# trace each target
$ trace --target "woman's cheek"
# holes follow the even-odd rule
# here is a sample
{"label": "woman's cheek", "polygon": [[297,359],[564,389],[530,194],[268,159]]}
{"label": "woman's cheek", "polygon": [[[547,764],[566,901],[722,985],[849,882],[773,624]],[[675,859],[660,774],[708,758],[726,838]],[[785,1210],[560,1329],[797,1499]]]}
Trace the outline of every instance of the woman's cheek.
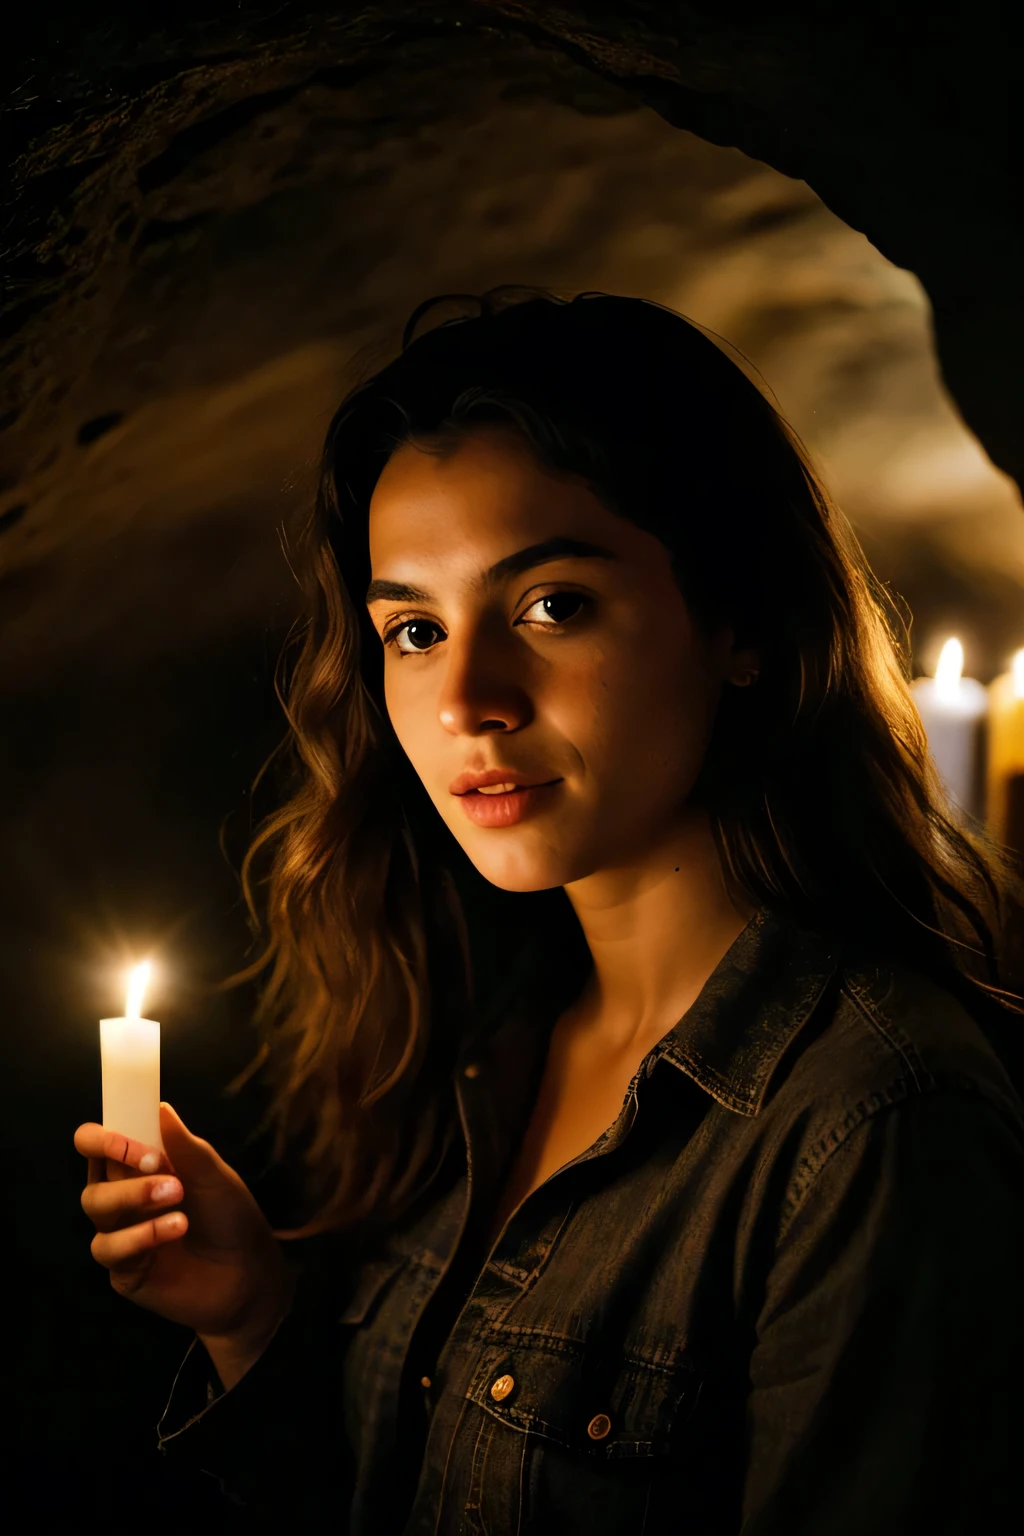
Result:
{"label": "woman's cheek", "polygon": [[437,710],[433,708],[431,690],[413,678],[385,678],[385,701],[390,722],[400,745],[420,777],[430,788],[430,718],[437,730]]}
{"label": "woman's cheek", "polygon": [[567,690],[570,708],[582,719],[603,743],[624,733],[635,738],[636,729],[650,728],[650,692],[645,685],[642,663],[632,666],[621,657],[601,655],[570,678]]}

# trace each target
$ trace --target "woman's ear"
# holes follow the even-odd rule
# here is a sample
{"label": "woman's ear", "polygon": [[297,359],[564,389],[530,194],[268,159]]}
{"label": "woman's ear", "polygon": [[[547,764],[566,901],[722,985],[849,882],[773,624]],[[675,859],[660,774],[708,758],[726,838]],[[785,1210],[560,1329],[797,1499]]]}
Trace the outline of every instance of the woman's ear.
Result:
{"label": "woman's ear", "polygon": [[760,668],[760,660],[756,648],[749,646],[737,647],[734,626],[724,625],[715,632],[712,641],[712,656],[714,665],[723,682],[739,686],[745,686],[756,679]]}
{"label": "woman's ear", "polygon": [[745,648],[732,654],[725,681],[735,686],[748,686],[758,679],[760,671],[759,659],[756,651],[752,648]]}
{"label": "woman's ear", "polygon": [[757,649],[752,646],[737,647],[735,643],[735,630],[729,625],[720,633],[719,642],[721,647],[719,654],[722,659],[722,676],[724,682],[737,686],[747,686],[757,679],[760,669],[760,658]]}

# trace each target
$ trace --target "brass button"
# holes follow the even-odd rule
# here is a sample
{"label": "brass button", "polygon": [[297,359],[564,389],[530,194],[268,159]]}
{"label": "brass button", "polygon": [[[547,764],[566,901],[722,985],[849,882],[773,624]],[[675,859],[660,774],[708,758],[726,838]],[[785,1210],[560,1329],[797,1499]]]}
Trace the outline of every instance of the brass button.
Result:
{"label": "brass button", "polygon": [[511,1393],[515,1384],[514,1379],[511,1375],[505,1374],[497,1378],[491,1387],[490,1391],[492,1398],[497,1401],[502,1401]]}
{"label": "brass button", "polygon": [[609,1416],[603,1413],[595,1416],[590,1422],[587,1428],[588,1436],[595,1441],[603,1439],[610,1433],[611,1423]]}
{"label": "brass button", "polygon": [[472,1079],[477,1077],[480,1072],[480,1066],[476,1063],[471,1063],[464,1068],[463,1075],[467,1078]]}
{"label": "brass button", "polygon": [[430,1377],[425,1375],[421,1379],[421,1386],[426,1389],[430,1388],[432,1384]]}

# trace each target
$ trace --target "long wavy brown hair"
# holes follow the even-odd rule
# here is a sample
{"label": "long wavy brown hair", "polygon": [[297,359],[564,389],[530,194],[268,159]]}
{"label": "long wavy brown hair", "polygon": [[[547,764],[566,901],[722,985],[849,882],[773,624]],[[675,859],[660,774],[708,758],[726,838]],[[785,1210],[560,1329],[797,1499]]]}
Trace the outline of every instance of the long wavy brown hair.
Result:
{"label": "long wavy brown hair", "polygon": [[[825,492],[798,440],[745,369],[702,330],[665,306],[626,297],[501,287],[482,296],[444,295],[418,306],[406,327],[400,354],[348,392],[327,432],[318,496],[291,558],[305,596],[304,614],[285,650],[277,684],[289,727],[282,804],[260,827],[243,864],[243,887],[263,950],[238,979],[261,976],[259,1065],[268,1072],[279,1155],[298,1147],[307,1172],[306,1234],[393,1222],[426,1187],[457,1136],[453,1067],[468,1031],[482,1028],[536,986],[568,998],[590,959],[564,891],[511,894],[491,886],[473,868],[442,823],[396,741],[383,702],[381,645],[367,615],[369,498],[385,462],[403,441],[444,453],[485,422],[514,426],[548,468],[584,477],[611,510],[658,535],[670,551],[681,592],[699,624],[733,626],[738,644],[758,647],[762,668],[755,688],[725,690],[693,800],[707,808],[729,889],[749,903],[769,906],[919,968],[953,991],[994,1034],[1023,1001],[1009,986],[1010,922],[1023,900],[1013,857],[947,804],[910,691],[910,625],[898,602],[873,575],[850,525]],[[444,299],[460,312],[416,336],[421,317]]]}

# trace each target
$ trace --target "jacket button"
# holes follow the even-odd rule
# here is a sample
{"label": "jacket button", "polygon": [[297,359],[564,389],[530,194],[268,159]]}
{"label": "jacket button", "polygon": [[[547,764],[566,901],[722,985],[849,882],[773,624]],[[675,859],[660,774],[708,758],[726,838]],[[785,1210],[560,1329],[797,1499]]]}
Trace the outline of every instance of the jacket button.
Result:
{"label": "jacket button", "polygon": [[588,1436],[595,1441],[603,1439],[610,1433],[611,1423],[609,1416],[605,1414],[597,1414],[590,1422],[587,1428]]}
{"label": "jacket button", "polygon": [[495,1401],[502,1401],[511,1393],[515,1384],[514,1379],[511,1375],[505,1374],[495,1380],[490,1389],[490,1394]]}
{"label": "jacket button", "polygon": [[474,1079],[480,1074],[480,1066],[476,1063],[472,1063],[463,1068],[463,1075],[469,1079]]}

